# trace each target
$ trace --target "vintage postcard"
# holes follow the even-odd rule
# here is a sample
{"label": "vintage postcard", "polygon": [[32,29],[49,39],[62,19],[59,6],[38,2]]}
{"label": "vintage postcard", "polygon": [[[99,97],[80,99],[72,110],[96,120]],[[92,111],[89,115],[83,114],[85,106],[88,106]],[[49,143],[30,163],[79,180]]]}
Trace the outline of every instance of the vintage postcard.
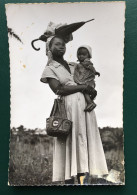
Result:
{"label": "vintage postcard", "polygon": [[7,25],[9,41],[10,73],[11,115],[9,174],[9,185],[14,186],[35,186],[58,185],[125,185],[124,156],[123,106],[123,83],[124,51],[125,11],[125,2],[113,2],[92,2],[70,3],[31,3],[18,4],[10,3],[5,5],[7,20]]}

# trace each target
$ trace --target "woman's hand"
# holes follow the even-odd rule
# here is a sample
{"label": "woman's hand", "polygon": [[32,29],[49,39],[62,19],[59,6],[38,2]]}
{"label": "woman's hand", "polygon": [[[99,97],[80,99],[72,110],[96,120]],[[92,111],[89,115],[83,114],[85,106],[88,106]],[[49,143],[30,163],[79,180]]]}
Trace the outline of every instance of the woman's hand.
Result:
{"label": "woman's hand", "polygon": [[83,88],[82,92],[84,93],[88,93],[93,99],[96,97],[97,93],[97,91],[92,87],[88,85],[84,85]]}
{"label": "woman's hand", "polygon": [[88,85],[71,85],[69,86],[63,85],[57,80],[53,78],[48,78],[48,82],[50,87],[55,94],[58,95],[64,96],[72,94],[79,92],[81,92],[85,90],[85,91],[89,91],[88,87],[86,86]]}
{"label": "woman's hand", "polygon": [[50,87],[55,94],[64,96],[76,93],[78,92],[87,93],[93,97],[94,98],[96,97],[97,93],[97,91],[92,87],[88,85],[76,85],[72,86],[74,85],[68,86],[62,85],[59,81],[53,78],[48,78],[48,82]]}

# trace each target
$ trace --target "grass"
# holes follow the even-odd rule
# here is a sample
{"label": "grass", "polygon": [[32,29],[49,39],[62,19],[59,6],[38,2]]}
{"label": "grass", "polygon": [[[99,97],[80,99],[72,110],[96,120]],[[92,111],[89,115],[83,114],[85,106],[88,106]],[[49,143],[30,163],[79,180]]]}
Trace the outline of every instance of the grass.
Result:
{"label": "grass", "polygon": [[[28,185],[26,186],[37,185],[35,186],[52,184],[52,151],[53,141],[52,137],[45,135],[39,134],[35,134],[36,130],[32,130],[24,131],[23,125],[17,132],[15,128],[11,129],[10,144],[10,152],[9,175],[9,184],[14,186],[23,186]],[[106,127],[107,128],[100,129],[101,136],[106,157],[108,168],[109,170],[114,169],[120,173],[120,179],[121,183],[124,183],[124,166],[122,162],[124,158],[123,149],[123,131],[122,129]],[[114,184],[111,182],[109,182],[103,179],[90,178],[90,183],[95,184]],[[57,183],[60,184],[62,183]]]}

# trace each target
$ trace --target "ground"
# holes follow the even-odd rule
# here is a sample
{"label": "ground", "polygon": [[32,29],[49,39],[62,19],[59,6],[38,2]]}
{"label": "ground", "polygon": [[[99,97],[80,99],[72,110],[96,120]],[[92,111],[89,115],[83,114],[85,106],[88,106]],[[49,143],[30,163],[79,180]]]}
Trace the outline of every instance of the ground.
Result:
{"label": "ground", "polygon": [[[44,131],[37,129],[33,130],[25,129],[22,125],[18,129],[14,128],[11,130],[10,143],[10,152],[9,175],[9,184],[19,186],[29,185],[27,186],[36,185],[45,185],[52,184],[52,151],[53,139],[45,134],[44,135]],[[88,184],[99,185],[124,184],[124,168],[123,161],[124,163],[123,144],[123,129],[106,127],[100,130],[101,137],[104,149],[108,167],[111,175],[107,178],[94,178],[90,177],[87,182]],[[64,183],[60,181],[59,185]],[[75,182],[77,185],[77,181],[75,178]]]}

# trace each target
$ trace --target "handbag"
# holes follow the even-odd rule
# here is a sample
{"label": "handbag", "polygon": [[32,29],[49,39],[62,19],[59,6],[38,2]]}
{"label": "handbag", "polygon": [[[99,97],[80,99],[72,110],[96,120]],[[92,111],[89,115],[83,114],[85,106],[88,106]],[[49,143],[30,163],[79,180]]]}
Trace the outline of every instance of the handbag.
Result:
{"label": "handbag", "polygon": [[58,98],[54,100],[54,104],[49,118],[46,119],[46,127],[47,135],[55,137],[67,137],[67,135],[71,132],[72,128],[72,121],[68,120],[67,117],[65,106],[65,102],[63,98]]}

